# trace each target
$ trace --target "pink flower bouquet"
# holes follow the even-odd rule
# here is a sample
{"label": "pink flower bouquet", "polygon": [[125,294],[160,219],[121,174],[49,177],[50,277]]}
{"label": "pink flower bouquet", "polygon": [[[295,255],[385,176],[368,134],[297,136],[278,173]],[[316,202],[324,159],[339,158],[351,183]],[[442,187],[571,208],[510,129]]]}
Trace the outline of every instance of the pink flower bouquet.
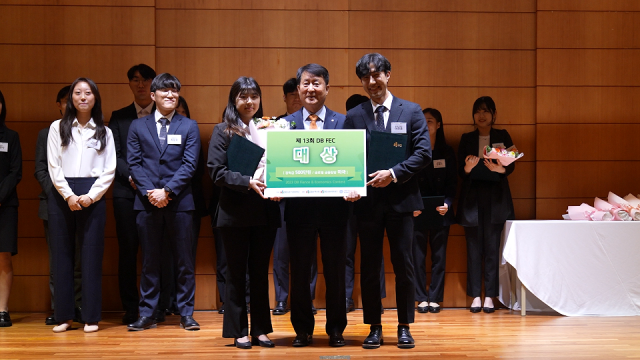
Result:
{"label": "pink flower bouquet", "polygon": [[524,156],[524,153],[520,153],[514,145],[509,148],[493,148],[489,146],[486,146],[483,154],[485,158],[492,159],[497,159],[503,166],[507,166],[516,160]]}

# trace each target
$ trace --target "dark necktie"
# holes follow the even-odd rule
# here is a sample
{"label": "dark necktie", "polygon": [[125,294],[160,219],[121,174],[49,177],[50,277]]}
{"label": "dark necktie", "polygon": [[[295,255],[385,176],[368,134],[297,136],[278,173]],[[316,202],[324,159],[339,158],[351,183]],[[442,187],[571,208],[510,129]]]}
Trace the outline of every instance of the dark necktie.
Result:
{"label": "dark necktie", "polygon": [[164,118],[162,118],[159,120],[162,126],[161,127],[159,135],[159,139],[161,147],[161,150],[165,150],[164,149],[166,145],[167,131],[167,125],[168,119]]}
{"label": "dark necktie", "polygon": [[383,114],[385,110],[385,106],[380,105],[375,109],[376,117],[376,130],[382,132],[386,131],[385,130],[384,120],[384,116]]}

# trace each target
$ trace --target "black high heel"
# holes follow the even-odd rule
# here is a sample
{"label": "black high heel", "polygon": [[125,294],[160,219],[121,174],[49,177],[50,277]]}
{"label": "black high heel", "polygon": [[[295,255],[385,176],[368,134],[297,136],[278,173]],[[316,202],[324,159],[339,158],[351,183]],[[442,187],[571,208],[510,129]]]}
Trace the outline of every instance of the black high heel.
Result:
{"label": "black high heel", "polygon": [[252,336],[251,344],[257,346],[270,348],[275,347],[275,343],[273,342],[269,339],[265,341],[260,340],[259,337],[254,337]]}

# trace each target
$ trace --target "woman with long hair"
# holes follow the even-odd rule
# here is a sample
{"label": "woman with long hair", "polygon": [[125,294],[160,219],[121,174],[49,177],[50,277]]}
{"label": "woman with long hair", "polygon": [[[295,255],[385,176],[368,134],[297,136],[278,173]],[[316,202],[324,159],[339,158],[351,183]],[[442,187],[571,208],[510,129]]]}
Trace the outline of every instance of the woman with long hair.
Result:
{"label": "woman with long hair", "polygon": [[101,98],[96,84],[88,78],[78,78],[73,82],[63,117],[51,124],[47,143],[48,167],[52,182],[57,192],[53,195],[48,204],[50,231],[53,253],[55,298],[54,315],[58,325],[53,328],[53,332],[62,332],[70,329],[74,313],[74,279],[73,274],[75,246],[76,242],[80,242],[82,271],[82,314],[85,332],[94,332],[98,330],[98,323],[101,319],[102,291],[102,263],[104,248],[104,233],[106,218],[106,204],[103,196],[113,181],[116,167],[116,155],[113,136],[110,129],[105,126],[101,106]]}
{"label": "woman with long hair", "polygon": [[13,325],[8,310],[8,304],[13,278],[12,256],[17,254],[18,207],[19,203],[16,188],[21,179],[22,173],[22,153],[18,133],[6,127],[5,122],[7,112],[5,98],[0,90],[0,327],[8,327]]}
{"label": "woman with long hair", "polygon": [[[456,158],[454,150],[446,143],[442,115],[438,110],[426,107],[423,111],[429,130],[433,161],[417,175],[422,197],[444,197],[444,201],[431,208],[426,207],[430,202],[426,200],[424,213],[414,218],[414,237],[413,250],[415,274],[416,299],[419,303],[418,308],[419,314],[428,312],[437,313],[441,308],[439,303],[443,302],[446,258],[446,250],[450,225],[454,224],[454,218],[452,206],[457,190],[457,175]],[[431,282],[427,288],[426,267],[427,244],[431,250]],[[435,221],[427,212],[438,213]]]}
{"label": "woman with long hair", "polygon": [[[457,222],[464,227],[467,246],[467,295],[473,299],[470,309],[472,313],[480,312],[491,313],[495,311],[492,297],[498,297],[499,279],[498,281],[499,251],[502,231],[506,221],[515,218],[512,198],[507,177],[514,171],[515,161],[506,167],[497,161],[483,158],[483,151],[486,146],[510,148],[513,143],[507,130],[493,128],[498,115],[494,100],[487,95],[477,99],[473,105],[472,116],[476,130],[462,135],[458,152],[458,172],[463,181],[457,208]],[[481,301],[482,280],[484,267],[484,302]]]}
{"label": "woman with long hair", "polygon": [[[266,184],[251,177],[229,169],[227,150],[233,136],[241,136],[250,140],[248,125],[252,118],[263,116],[260,87],[256,81],[249,77],[241,77],[232,84],[227,105],[223,115],[223,122],[215,126],[209,145],[207,165],[214,184],[221,188],[219,200],[213,221],[224,244],[228,267],[227,269],[225,309],[223,324],[223,338],[233,338],[236,347],[246,349],[251,348],[252,344],[267,347],[276,346],[266,335],[273,332],[270,315],[268,275],[271,253],[277,229],[280,225],[280,213],[278,203],[265,199],[263,193]],[[249,333],[245,293],[247,268],[251,282],[250,291],[251,313],[251,330]]]}

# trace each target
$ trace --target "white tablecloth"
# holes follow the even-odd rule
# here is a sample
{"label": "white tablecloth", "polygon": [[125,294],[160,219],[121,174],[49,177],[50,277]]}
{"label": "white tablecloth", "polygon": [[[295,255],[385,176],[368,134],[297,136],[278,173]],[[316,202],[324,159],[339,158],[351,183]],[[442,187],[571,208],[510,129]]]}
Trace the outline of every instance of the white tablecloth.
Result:
{"label": "white tablecloth", "polygon": [[[507,221],[504,234],[503,264],[508,262],[517,272],[517,278],[539,300],[561,314],[569,316],[590,315],[618,316],[640,315],[640,222],[543,221],[534,219],[533,221]],[[501,270],[501,295],[506,295],[510,290],[505,288],[505,278],[509,275],[503,266]],[[535,307],[535,300],[527,297],[527,311],[530,306]]]}

